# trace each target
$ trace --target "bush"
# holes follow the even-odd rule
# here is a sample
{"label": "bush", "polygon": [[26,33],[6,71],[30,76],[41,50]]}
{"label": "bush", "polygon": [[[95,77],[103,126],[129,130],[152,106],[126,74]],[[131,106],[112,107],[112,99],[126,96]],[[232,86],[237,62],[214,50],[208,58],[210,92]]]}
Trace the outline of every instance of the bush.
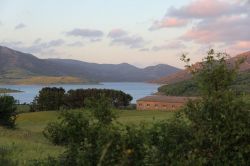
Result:
{"label": "bush", "polygon": [[5,127],[13,128],[15,127],[16,115],[16,109],[17,111],[16,104],[16,100],[11,96],[0,96],[0,125],[4,126]]}

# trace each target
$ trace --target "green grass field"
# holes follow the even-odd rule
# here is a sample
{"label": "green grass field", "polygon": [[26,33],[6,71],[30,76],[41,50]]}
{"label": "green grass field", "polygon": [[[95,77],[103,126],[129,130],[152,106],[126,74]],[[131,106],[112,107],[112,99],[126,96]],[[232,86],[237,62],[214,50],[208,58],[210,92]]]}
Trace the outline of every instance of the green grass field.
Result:
{"label": "green grass field", "polygon": [[[53,111],[46,112],[40,112],[26,113],[18,114],[17,121],[17,129],[13,130],[5,129],[0,126],[0,148],[11,151],[11,158],[18,161],[20,165],[26,165],[27,161],[35,159],[43,159],[50,155],[51,156],[56,156],[63,152],[64,148],[59,146],[56,146],[52,144],[43,136],[42,132],[48,123],[58,120],[59,112]],[[118,111],[119,116],[118,121],[125,124],[137,124],[141,122],[151,122],[160,120],[169,119],[173,116],[174,112],[152,111]],[[25,109],[25,107],[19,107],[19,109]]]}

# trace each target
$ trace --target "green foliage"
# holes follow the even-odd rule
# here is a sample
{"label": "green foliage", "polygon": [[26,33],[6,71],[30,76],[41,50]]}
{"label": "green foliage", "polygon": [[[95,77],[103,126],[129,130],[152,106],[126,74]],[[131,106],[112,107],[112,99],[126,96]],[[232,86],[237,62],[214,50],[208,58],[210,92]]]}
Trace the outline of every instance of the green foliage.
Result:
{"label": "green foliage", "polygon": [[158,91],[161,92],[162,92],[167,95],[176,96],[199,96],[198,87],[195,81],[193,80],[185,80],[187,81],[183,81],[176,83],[168,85],[164,85],[158,88]]}
{"label": "green foliage", "polygon": [[[228,64],[227,61],[229,56],[225,53],[215,53],[214,50],[210,50],[207,57],[202,62],[197,65],[187,65],[188,70],[192,72],[194,75],[193,79],[187,80],[172,84],[168,85],[164,85],[157,89],[159,92],[163,92],[167,95],[182,96],[193,96],[202,95],[203,92],[209,93],[211,89],[215,88],[220,89],[226,86],[227,87],[235,91],[239,94],[243,93],[250,94],[250,71],[245,71],[241,73],[237,73],[238,68],[242,60],[240,59],[234,64]],[[183,60],[188,63],[190,59],[185,59],[185,54]],[[207,83],[207,86],[202,86]]]}
{"label": "green foliage", "polygon": [[38,110],[40,111],[49,110],[59,110],[60,108],[63,104],[63,99],[65,94],[65,90],[62,88],[50,87],[46,87],[39,91],[39,95],[36,97],[35,98],[32,104],[31,108],[31,112]]}
{"label": "green foliage", "polygon": [[[101,97],[101,98],[90,101],[88,103],[90,109],[91,116],[88,116],[82,112],[75,113],[71,112],[62,113],[62,121],[54,123],[50,123],[44,131],[45,136],[55,144],[63,145],[67,147],[67,149],[56,161],[64,165],[134,165],[138,165],[157,164],[170,163],[174,161],[173,156],[171,155],[168,156],[162,148],[165,143],[169,143],[167,151],[169,154],[176,154],[182,151],[180,147],[177,151],[174,147],[177,141],[182,146],[181,142],[188,142],[186,134],[190,135],[184,127],[181,121],[175,122],[179,125],[178,129],[172,125],[172,128],[165,128],[171,125],[167,123],[152,124],[152,126],[142,124],[138,126],[136,125],[123,125],[119,123],[114,123],[117,116],[114,116],[110,106],[110,100]],[[161,158],[155,158],[156,154],[163,157]],[[165,131],[169,131],[166,134]]]}
{"label": "green foliage", "polygon": [[[166,85],[164,85],[158,88],[158,92],[162,92],[167,95],[178,96],[196,96],[200,95],[200,93],[199,88],[197,82],[193,79],[189,79],[191,80],[182,81],[177,83]],[[246,71],[238,74],[235,79],[230,86],[231,89],[236,91],[239,94],[250,94],[250,71]]]}
{"label": "green foliage", "polygon": [[128,106],[129,105],[132,98],[129,94],[123,93],[125,92],[109,89],[83,89],[69,90],[66,94],[64,89],[62,88],[50,87],[46,87],[39,91],[39,95],[35,97],[30,107],[30,112],[39,111],[58,110],[62,107],[69,109],[83,108],[86,107],[86,102],[90,99],[98,99],[102,96],[106,96],[105,97],[110,99],[111,105],[117,108],[124,107]]}
{"label": "green foliage", "polygon": [[13,128],[15,127],[16,115],[16,100],[11,96],[0,96],[0,125],[1,125],[5,127]]}
{"label": "green foliage", "polygon": [[121,91],[109,89],[77,89],[75,90],[69,90],[65,96],[65,99],[64,104],[66,107],[67,108],[73,109],[78,108],[82,108],[86,106],[86,101],[89,99],[97,99],[101,97],[102,96],[106,96],[104,97],[109,98],[112,105],[113,106],[117,108],[121,107],[125,107],[129,105],[130,101],[133,99],[130,95],[125,93]]}
{"label": "green foliage", "polygon": [[74,142],[74,143],[78,142],[78,143],[82,141],[81,138],[84,138],[88,129],[89,123],[90,123],[88,118],[81,112],[76,112],[70,113],[66,111],[61,113],[61,117],[59,118],[63,119],[59,122],[55,122],[49,123],[47,127],[45,128],[44,133],[45,137],[55,144],[60,145],[65,145]]}
{"label": "green foliage", "polygon": [[8,148],[2,146],[1,148],[0,146],[0,164],[6,166],[16,166],[17,164],[18,163],[12,160],[14,159],[11,159],[10,155],[13,150],[12,149],[8,149]]}
{"label": "green foliage", "polygon": [[192,134],[194,138],[190,143],[195,148],[190,150],[190,161],[200,161],[202,165],[248,165],[250,162],[249,155],[250,157],[250,147],[249,143],[250,137],[250,113],[246,106],[246,104],[243,100],[241,95],[236,95],[236,93],[229,88],[231,86],[237,73],[238,64],[228,69],[224,54],[218,53],[216,54],[213,50],[210,50],[200,69],[192,72],[198,81],[202,96],[200,100],[195,101],[190,101],[187,105],[184,112],[190,124]]}
{"label": "green foliage", "polygon": [[150,141],[150,148],[152,151],[149,156],[150,158],[149,163],[152,165],[188,165],[188,156],[189,152],[192,147],[189,143],[193,138],[192,134],[189,127],[185,122],[185,120],[182,115],[180,116],[178,112],[176,115],[177,115],[173,120],[167,121],[163,121],[159,123],[155,123],[149,130],[147,138],[148,137]]}
{"label": "green foliage", "polygon": [[103,95],[99,97],[101,98],[94,98],[87,100],[86,104],[88,109],[90,110],[94,117],[95,118],[97,119],[99,123],[103,125],[103,124],[108,125],[116,118],[116,112],[110,108],[112,107],[111,103],[111,100]]}

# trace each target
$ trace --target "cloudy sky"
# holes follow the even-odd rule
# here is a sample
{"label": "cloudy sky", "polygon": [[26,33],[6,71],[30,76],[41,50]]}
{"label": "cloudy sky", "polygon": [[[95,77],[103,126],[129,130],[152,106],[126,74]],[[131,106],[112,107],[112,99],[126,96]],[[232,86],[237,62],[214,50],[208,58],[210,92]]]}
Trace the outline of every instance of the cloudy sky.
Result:
{"label": "cloudy sky", "polygon": [[126,62],[141,67],[163,63],[179,67],[183,67],[184,64],[179,60],[182,53],[188,53],[189,57],[195,61],[201,60],[209,48],[214,48],[220,51],[225,51],[233,55],[250,50],[250,1],[246,0],[138,0],[0,0],[0,45],[5,46],[25,52],[31,53],[40,58],[62,58],[83,60],[88,62],[107,63],[121,63]]}

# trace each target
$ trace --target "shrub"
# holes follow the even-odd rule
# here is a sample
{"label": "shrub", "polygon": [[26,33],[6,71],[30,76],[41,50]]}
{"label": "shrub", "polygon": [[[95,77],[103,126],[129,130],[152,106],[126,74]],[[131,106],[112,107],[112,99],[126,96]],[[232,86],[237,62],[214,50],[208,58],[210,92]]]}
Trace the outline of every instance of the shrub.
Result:
{"label": "shrub", "polygon": [[0,96],[0,125],[11,128],[13,128],[15,127],[16,115],[16,100],[11,96]]}

